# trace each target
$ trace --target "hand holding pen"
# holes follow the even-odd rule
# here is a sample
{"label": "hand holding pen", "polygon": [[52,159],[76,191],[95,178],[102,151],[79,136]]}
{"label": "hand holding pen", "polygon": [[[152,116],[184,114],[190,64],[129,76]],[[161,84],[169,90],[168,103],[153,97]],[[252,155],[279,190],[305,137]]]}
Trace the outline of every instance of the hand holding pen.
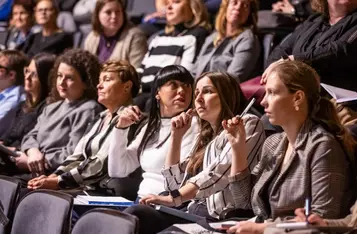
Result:
{"label": "hand holding pen", "polygon": [[327,224],[325,220],[318,215],[314,213],[308,212],[311,213],[307,216],[306,214],[309,213],[304,209],[306,208],[299,208],[295,210],[295,216],[296,214],[295,221],[300,222],[307,222],[314,225],[323,226],[327,226]]}
{"label": "hand holding pen", "polygon": [[253,98],[242,113],[238,116],[236,116],[230,119],[222,121],[222,125],[225,130],[226,130],[227,136],[228,139],[232,146],[237,145],[245,144],[246,134],[243,122],[243,118],[246,113],[247,113],[254,103],[255,102],[255,98]]}

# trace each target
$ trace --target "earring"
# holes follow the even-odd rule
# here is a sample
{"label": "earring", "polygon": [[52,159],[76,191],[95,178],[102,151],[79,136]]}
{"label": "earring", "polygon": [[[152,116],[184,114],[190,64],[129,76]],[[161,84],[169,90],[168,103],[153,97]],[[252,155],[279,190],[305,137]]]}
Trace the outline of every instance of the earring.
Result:
{"label": "earring", "polygon": [[156,101],[157,108],[160,109],[160,103],[158,98]]}
{"label": "earring", "polygon": [[299,111],[299,106],[295,106],[295,110],[298,111]]}

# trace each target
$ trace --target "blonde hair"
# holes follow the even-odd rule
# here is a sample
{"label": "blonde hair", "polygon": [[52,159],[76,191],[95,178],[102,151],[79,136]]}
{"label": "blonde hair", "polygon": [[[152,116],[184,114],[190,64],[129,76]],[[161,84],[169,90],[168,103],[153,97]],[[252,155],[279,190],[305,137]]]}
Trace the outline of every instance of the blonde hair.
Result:
{"label": "blonde hair", "polygon": [[[218,33],[217,37],[214,40],[214,46],[217,46],[221,40],[225,38],[226,36],[226,25],[227,23],[226,14],[229,3],[230,0],[222,0],[218,14],[216,18],[215,27],[215,28]],[[233,36],[233,38],[237,37],[239,34],[243,32],[243,28],[250,28],[255,34],[257,31],[258,11],[259,5],[257,0],[250,0],[250,13],[247,20],[241,29],[237,29],[236,33]]]}
{"label": "blonde hair", "polygon": [[[185,0],[187,4],[188,2],[193,15],[193,20],[184,24],[186,28],[191,28],[199,26],[204,28],[208,30],[212,29],[211,28],[209,21],[209,19],[207,9],[204,5],[201,0]],[[171,25],[167,24],[165,28],[165,33],[170,33],[174,31],[174,25]]]}

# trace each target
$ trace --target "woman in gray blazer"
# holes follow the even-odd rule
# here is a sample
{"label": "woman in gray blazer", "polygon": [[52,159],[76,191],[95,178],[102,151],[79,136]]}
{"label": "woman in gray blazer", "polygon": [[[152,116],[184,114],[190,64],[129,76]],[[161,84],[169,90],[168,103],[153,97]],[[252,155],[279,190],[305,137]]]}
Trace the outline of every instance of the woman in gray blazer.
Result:
{"label": "woman in gray blazer", "polygon": [[[227,136],[232,146],[233,151],[230,184],[231,190],[237,206],[250,199],[253,212],[263,220],[285,217],[294,215],[294,210],[304,205],[306,198],[311,202],[311,211],[325,218],[334,219],[344,217],[353,201],[353,193],[351,185],[354,181],[352,174],[352,164],[355,142],[350,132],[341,125],[334,107],[330,100],[320,97],[320,90],[319,77],[315,70],[302,62],[296,61],[279,61],[269,67],[266,72],[267,82],[265,87],[266,94],[262,102],[270,122],[283,128],[284,132],[273,135],[264,142],[260,163],[250,172],[243,149],[246,148],[244,127],[240,120],[236,117],[223,123],[227,132]],[[262,233],[269,222],[257,224],[250,222],[244,222],[232,227],[228,233],[239,233],[249,230],[254,230],[254,233]]]}
{"label": "woman in gray blazer", "polygon": [[236,78],[237,81],[242,82],[255,76],[254,72],[258,70],[260,51],[260,44],[256,34],[258,5],[257,0],[223,0],[220,7],[219,12],[216,19],[215,30],[206,40],[196,61],[195,68],[193,71],[194,75],[198,77],[204,72],[212,71],[227,72],[231,75]]}

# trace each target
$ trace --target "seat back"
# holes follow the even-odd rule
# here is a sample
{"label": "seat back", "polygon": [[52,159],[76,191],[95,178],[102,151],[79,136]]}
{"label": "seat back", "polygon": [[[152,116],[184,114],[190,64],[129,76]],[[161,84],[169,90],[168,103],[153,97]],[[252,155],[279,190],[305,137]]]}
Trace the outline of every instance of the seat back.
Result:
{"label": "seat back", "polygon": [[73,33],[73,47],[76,48],[81,48],[83,37],[83,35],[81,31],[76,31],[78,32]]}
{"label": "seat back", "polygon": [[102,208],[98,208],[89,211],[82,216],[77,222],[72,230],[72,234],[84,234],[82,233],[91,234],[99,234],[97,233],[106,234],[111,234],[116,232],[122,234],[134,234],[138,233],[138,219],[134,216],[129,214],[123,213],[117,210]]}
{"label": "seat back", "polygon": [[136,24],[138,24],[140,23],[142,18],[144,15],[156,12],[155,1],[156,0],[131,0],[127,1],[127,12],[128,16],[131,20],[133,22]]}
{"label": "seat back", "polygon": [[262,72],[263,72],[267,65],[267,60],[270,54],[273,49],[274,45],[275,33],[273,32],[258,31],[258,36],[261,46],[262,50],[261,51],[261,60]]}
{"label": "seat back", "polygon": [[38,234],[42,233],[51,234],[69,234],[71,215],[73,205],[73,197],[67,194],[61,192],[49,190],[36,190],[26,195],[20,202],[16,210],[11,234]]}
{"label": "seat back", "polygon": [[[12,220],[14,213],[15,208],[19,193],[20,189],[20,181],[14,178],[0,175],[0,199],[3,211],[9,220]],[[8,225],[4,227],[0,225],[0,234],[5,234],[9,233],[11,228],[11,224],[8,224]]]}

